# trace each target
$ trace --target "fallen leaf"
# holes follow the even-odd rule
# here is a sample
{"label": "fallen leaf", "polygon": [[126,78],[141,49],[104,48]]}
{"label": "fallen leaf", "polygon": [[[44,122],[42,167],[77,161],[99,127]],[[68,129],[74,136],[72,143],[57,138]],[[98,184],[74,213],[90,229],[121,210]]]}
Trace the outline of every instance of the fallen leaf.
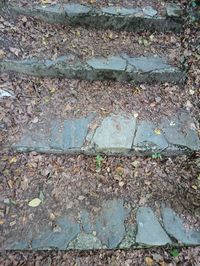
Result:
{"label": "fallen leaf", "polygon": [[0,58],[2,58],[5,54],[5,53],[1,48],[0,50]]}
{"label": "fallen leaf", "polygon": [[150,257],[145,257],[145,262],[147,266],[153,266],[154,262],[152,258]]}
{"label": "fallen leaf", "polygon": [[44,4],[51,4],[52,2],[52,0],[41,0],[41,3]]}
{"label": "fallen leaf", "polygon": [[197,190],[199,188],[195,185],[190,186],[195,190]]}
{"label": "fallen leaf", "polygon": [[126,184],[122,181],[120,183],[119,181],[119,186],[122,187]]}
{"label": "fallen leaf", "polygon": [[115,170],[116,174],[121,175],[119,176],[123,175],[124,171],[124,168],[122,166],[118,166]]}
{"label": "fallen leaf", "polygon": [[3,225],[5,222],[5,220],[1,220],[0,218],[0,225]]}
{"label": "fallen leaf", "polygon": [[13,157],[10,161],[10,164],[18,162],[17,161],[17,157]]}
{"label": "fallen leaf", "polygon": [[12,47],[10,47],[10,51],[17,56],[19,56],[20,50],[20,49]]}
{"label": "fallen leaf", "polygon": [[161,130],[159,129],[155,129],[154,132],[155,134],[160,135],[161,134]]}
{"label": "fallen leaf", "polygon": [[29,207],[36,207],[40,205],[41,201],[41,199],[37,198],[35,198],[31,200],[28,204]]}

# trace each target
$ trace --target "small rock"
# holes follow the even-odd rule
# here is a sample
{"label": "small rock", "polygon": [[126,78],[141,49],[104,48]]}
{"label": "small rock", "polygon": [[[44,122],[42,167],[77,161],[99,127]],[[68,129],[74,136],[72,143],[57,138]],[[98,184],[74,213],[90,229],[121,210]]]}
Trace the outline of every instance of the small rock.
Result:
{"label": "small rock", "polygon": [[12,97],[15,95],[13,93],[6,90],[0,89],[0,98],[7,97]]}
{"label": "small rock", "polygon": [[181,17],[181,16],[183,13],[182,9],[176,4],[174,3],[170,3],[172,4],[168,4],[167,9],[167,16],[172,17]]}
{"label": "small rock", "polygon": [[161,96],[160,98],[159,96],[155,98],[155,100],[157,103],[161,102],[162,98],[161,100]]}
{"label": "small rock", "polygon": [[143,13],[148,16],[152,17],[156,15],[157,13],[157,11],[150,6],[147,6],[143,8]]}
{"label": "small rock", "polygon": [[85,196],[82,196],[82,195],[78,197],[78,200],[83,201],[85,198]]}

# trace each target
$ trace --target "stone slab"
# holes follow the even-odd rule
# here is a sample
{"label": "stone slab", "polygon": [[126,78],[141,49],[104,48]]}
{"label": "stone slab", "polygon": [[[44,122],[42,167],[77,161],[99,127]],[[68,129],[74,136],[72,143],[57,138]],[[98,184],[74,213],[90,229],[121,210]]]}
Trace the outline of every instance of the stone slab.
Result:
{"label": "stone slab", "polygon": [[187,229],[184,225],[183,221],[179,218],[177,214],[170,208],[167,208],[163,207],[162,210],[163,221],[164,227],[168,234],[172,237],[176,239],[177,241],[186,245],[200,245],[200,227],[198,231],[196,230]]}
{"label": "stone slab", "polygon": [[176,146],[177,147],[184,149],[193,150],[193,151],[198,150],[200,149],[200,141],[197,130],[195,127],[194,121],[191,118],[189,114],[185,111],[181,111],[178,115],[170,118],[163,118],[159,126],[159,127],[163,133],[168,142],[169,143]]}
{"label": "stone slab", "polygon": [[151,208],[147,207],[140,207],[137,212],[136,217],[138,228],[137,234],[136,237],[136,243],[141,244],[139,245],[156,246],[161,246],[169,244],[171,244],[171,241],[169,237],[161,226],[153,212]]}
{"label": "stone slab", "polygon": [[104,201],[102,205],[102,208],[99,214],[95,217],[93,217],[93,223],[89,213],[85,210],[81,213],[81,218],[83,229],[86,233],[89,233],[96,232],[97,236],[101,241],[101,243],[109,249],[112,249],[117,247],[120,243],[124,237],[126,233],[125,229],[124,222],[127,217],[129,210],[124,208],[123,204],[124,204],[123,200],[119,199],[114,199],[112,200]]}
{"label": "stone slab", "polygon": [[93,81],[94,80],[106,80],[123,81],[139,83],[149,83],[151,84],[159,82],[163,82],[180,83],[184,82],[185,76],[184,72],[173,66],[167,63],[166,59],[155,57],[131,57],[127,55],[119,56],[121,55],[109,56],[106,58],[91,58],[85,61],[78,58],[73,55],[68,54],[68,55],[60,57],[54,60],[42,59],[32,58],[34,59],[16,60],[0,60],[0,73],[12,72],[25,74],[40,77],[56,77],[74,79],[80,79]]}
{"label": "stone slab", "polygon": [[159,31],[163,32],[168,31],[175,31],[179,32],[182,28],[183,20],[182,22],[182,17],[177,10],[176,6],[171,7],[169,6],[166,10],[166,16],[158,17],[158,11],[151,7],[152,6],[147,6],[143,8],[127,8],[116,6],[112,6],[100,8],[92,8],[88,6],[79,4],[69,3],[70,4],[58,5],[48,5],[38,6],[29,9],[10,4],[7,8],[8,9],[15,14],[32,16],[41,20],[43,20],[49,23],[57,23],[73,25],[89,26],[94,28],[120,30],[132,31],[136,31],[136,32],[149,30],[152,31]]}
{"label": "stone slab", "polygon": [[174,239],[178,239],[178,245],[199,245],[200,243],[200,231],[186,230],[182,222],[172,209],[163,207],[162,212],[163,221],[165,230],[163,228],[150,207],[138,207],[136,214],[136,224],[131,219],[127,224],[126,221],[130,216],[132,208],[131,203],[126,205],[126,207],[123,199],[112,198],[112,199],[102,201],[97,204],[94,203],[87,209],[83,206],[77,209],[68,209],[61,214],[52,221],[47,219],[47,224],[42,226],[36,223],[28,224],[23,233],[16,230],[10,233],[4,243],[0,243],[0,251],[11,250],[77,250],[120,249],[151,247],[169,245],[177,245],[176,243],[172,242],[168,234]]}
{"label": "stone slab", "polygon": [[52,121],[51,125],[51,129],[50,146],[52,149],[65,151],[66,150],[78,150],[80,151],[84,143],[88,131],[89,125],[94,117],[95,115],[92,114],[87,117],[85,117],[77,119],[72,119],[66,120],[62,122],[57,120],[56,121]]}
{"label": "stone slab", "polygon": [[157,128],[156,125],[149,121],[143,121],[139,123],[137,130],[136,135],[134,139],[134,144],[133,149],[136,150],[143,152],[148,151],[156,152],[160,152],[164,150],[168,147],[168,143],[163,134],[161,131],[156,132]]}
{"label": "stone slab", "polygon": [[91,125],[95,114],[91,114],[86,117],[62,120],[57,119],[50,121],[39,122],[33,125],[31,124],[18,142],[12,145],[13,149],[20,152],[26,152],[33,151],[47,153],[79,154],[96,155],[100,154],[129,156],[136,155],[144,156],[151,155],[155,153],[159,153],[165,156],[176,156],[180,154],[186,154],[200,150],[200,140],[194,122],[187,113],[183,112],[179,113],[176,117],[162,119],[154,125],[151,121],[142,120],[138,123],[134,117],[122,112],[119,114],[111,114],[107,117],[94,121],[98,124],[96,129]]}
{"label": "stone slab", "polygon": [[93,137],[91,145],[95,148],[96,152],[113,153],[128,153],[131,149],[136,128],[136,121],[133,117],[122,115],[112,115],[108,117],[107,117],[103,120],[101,124],[96,130]]}

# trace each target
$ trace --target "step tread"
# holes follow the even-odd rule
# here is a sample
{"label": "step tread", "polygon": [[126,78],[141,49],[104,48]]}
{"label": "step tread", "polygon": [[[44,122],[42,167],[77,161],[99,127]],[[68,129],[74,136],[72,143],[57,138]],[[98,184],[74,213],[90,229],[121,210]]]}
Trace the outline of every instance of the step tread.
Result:
{"label": "step tread", "polygon": [[49,23],[57,24],[57,23],[73,25],[81,25],[105,29],[109,28],[115,30],[140,31],[150,30],[151,31],[159,31],[163,32],[168,31],[179,31],[182,29],[183,21],[183,11],[179,5],[169,3],[165,8],[165,12],[164,16],[160,16],[157,10],[150,6],[133,8],[128,8],[116,6],[101,7],[93,7],[75,3],[70,3],[68,4],[59,5],[59,4],[43,6],[35,6],[31,8],[23,7],[25,8],[15,5],[7,5],[10,11],[16,14],[32,16]]}
{"label": "step tread", "polygon": [[[99,207],[98,212],[90,211],[81,207],[78,221],[75,210],[71,209],[65,214],[63,214],[54,220],[54,226],[46,225],[38,230],[34,226],[26,234],[22,236],[18,233],[14,236],[8,238],[1,246],[1,250],[47,250],[51,249],[64,250],[84,250],[107,249],[124,249],[137,247],[138,248],[171,245],[175,245],[179,242],[178,246],[187,245],[200,245],[200,232],[194,229],[187,230],[184,226],[184,222],[179,217],[171,208],[167,208],[163,205],[161,209],[162,216],[158,218],[150,207],[138,207],[136,214],[136,222],[131,222],[127,225],[125,221],[131,216],[131,213],[135,213],[135,209],[129,204],[122,199],[118,198],[108,200],[104,200]],[[35,229],[37,230],[37,233],[33,233]]]}
{"label": "step tread", "polygon": [[137,57],[132,57],[125,54],[123,55],[108,56],[107,58],[101,57],[95,57],[86,60],[82,60],[71,54],[60,57],[54,60],[42,60],[37,58],[20,60],[4,59],[0,60],[0,72],[2,73],[11,71],[40,77],[59,77],[77,79],[83,79],[92,81],[95,80],[108,80],[125,81],[139,83],[150,83],[163,82],[182,83],[185,79],[185,73],[179,69],[179,68],[168,63],[167,59],[158,56],[152,57],[147,57],[143,56]]}
{"label": "step tread", "polygon": [[33,126],[32,124],[27,131],[22,137],[20,141],[13,146],[14,150],[25,152],[35,151],[45,153],[81,154],[81,153],[94,155],[98,154],[119,155],[150,155],[159,153],[165,155],[178,155],[200,150],[200,140],[193,121],[187,112],[182,111],[176,116],[165,118],[164,116],[157,124],[147,120],[140,121],[135,117],[125,113],[115,114],[111,114],[105,118],[96,116],[93,114],[89,116],[76,119],[61,120],[61,119],[39,122]]}

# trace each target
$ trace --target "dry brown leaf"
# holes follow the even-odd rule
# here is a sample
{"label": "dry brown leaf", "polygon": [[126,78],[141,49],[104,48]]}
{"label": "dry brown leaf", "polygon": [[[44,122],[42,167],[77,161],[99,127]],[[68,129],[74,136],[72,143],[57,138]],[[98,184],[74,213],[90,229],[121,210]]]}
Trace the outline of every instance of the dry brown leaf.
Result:
{"label": "dry brown leaf", "polygon": [[152,258],[150,257],[145,257],[145,262],[147,266],[153,266],[154,262]]}

